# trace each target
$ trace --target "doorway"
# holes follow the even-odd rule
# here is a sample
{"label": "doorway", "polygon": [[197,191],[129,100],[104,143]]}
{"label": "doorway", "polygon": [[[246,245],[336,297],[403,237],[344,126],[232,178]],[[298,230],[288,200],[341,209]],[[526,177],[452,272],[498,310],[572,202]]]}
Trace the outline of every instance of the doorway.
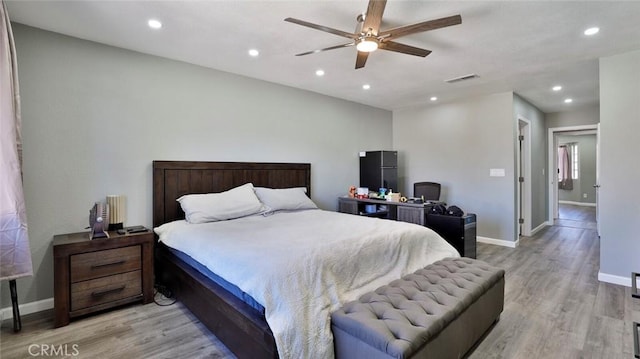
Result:
{"label": "doorway", "polygon": [[549,128],[548,150],[549,158],[549,214],[548,223],[556,225],[597,230],[597,217],[599,158],[599,136],[598,125]]}

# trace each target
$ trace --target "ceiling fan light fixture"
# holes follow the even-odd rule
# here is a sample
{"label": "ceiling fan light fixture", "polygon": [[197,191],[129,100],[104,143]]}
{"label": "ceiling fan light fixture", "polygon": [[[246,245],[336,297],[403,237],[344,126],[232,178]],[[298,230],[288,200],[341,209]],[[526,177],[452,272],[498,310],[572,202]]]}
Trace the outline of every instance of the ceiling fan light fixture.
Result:
{"label": "ceiling fan light fixture", "polygon": [[290,17],[285,18],[284,21],[292,23],[335,35],[350,39],[349,43],[296,54],[296,56],[303,56],[320,52],[353,46],[357,48],[358,52],[355,63],[356,70],[364,67],[367,61],[370,52],[376,51],[377,49],[421,57],[426,57],[432,51],[395,42],[395,39],[414,34],[461,24],[462,20],[460,14],[393,28],[385,31],[380,31],[383,24],[383,15],[387,0],[369,0],[366,12],[358,15],[356,19],[358,23],[354,32],[348,32]]}
{"label": "ceiling fan light fixture", "polygon": [[359,40],[356,46],[357,50],[363,52],[372,52],[378,49],[378,40],[372,37],[366,37]]}

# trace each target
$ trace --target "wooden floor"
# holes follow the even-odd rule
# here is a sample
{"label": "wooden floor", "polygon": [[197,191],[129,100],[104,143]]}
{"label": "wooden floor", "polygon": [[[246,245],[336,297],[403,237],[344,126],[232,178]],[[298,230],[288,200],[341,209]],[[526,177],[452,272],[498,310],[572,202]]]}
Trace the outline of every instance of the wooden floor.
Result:
{"label": "wooden floor", "polygon": [[499,322],[470,356],[470,358],[633,358],[632,321],[640,321],[640,299],[632,299],[630,288],[599,282],[597,276],[599,265],[599,240],[595,230],[595,209],[591,207],[569,206],[561,205],[560,209],[569,223],[562,223],[546,228],[532,237],[522,237],[516,249],[480,244],[478,258],[506,269],[505,309]]}
{"label": "wooden floor", "polygon": [[596,207],[582,206],[560,203],[558,207],[558,218],[554,221],[554,225],[560,226],[581,228],[590,229],[596,229]]}
{"label": "wooden floor", "polygon": [[[490,358],[633,358],[632,321],[640,321],[640,299],[632,300],[629,288],[598,282],[599,248],[598,237],[593,229],[554,225],[543,230],[532,237],[521,238],[519,246],[515,249],[478,243],[478,258],[506,269],[505,308],[500,320],[469,356],[473,359]],[[67,354],[73,354],[73,345],[77,344],[77,358],[233,358],[232,354],[180,304],[176,302],[173,306],[136,305],[74,321],[68,326],[54,329],[50,311],[23,318],[23,331],[17,335],[12,332],[11,321],[4,321],[0,333],[0,358],[28,358],[44,345],[58,347],[67,345]]]}

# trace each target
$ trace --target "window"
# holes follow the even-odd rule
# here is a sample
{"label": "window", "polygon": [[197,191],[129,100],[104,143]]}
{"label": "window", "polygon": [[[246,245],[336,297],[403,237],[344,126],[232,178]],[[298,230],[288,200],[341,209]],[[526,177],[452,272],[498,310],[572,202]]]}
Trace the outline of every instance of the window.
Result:
{"label": "window", "polygon": [[563,146],[569,154],[570,160],[571,179],[578,179],[579,175],[579,151],[577,143],[567,143],[562,145],[558,149],[558,161],[559,165],[558,176],[558,180],[561,181],[566,180],[563,177],[563,167],[564,169],[563,161],[563,156],[567,155],[563,155]]}

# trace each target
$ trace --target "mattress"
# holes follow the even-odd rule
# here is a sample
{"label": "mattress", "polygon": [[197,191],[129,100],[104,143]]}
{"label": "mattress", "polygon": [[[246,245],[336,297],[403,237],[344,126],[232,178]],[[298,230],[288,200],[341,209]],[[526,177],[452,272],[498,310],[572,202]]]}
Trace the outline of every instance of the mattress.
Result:
{"label": "mattress", "polygon": [[252,307],[262,314],[264,315],[266,309],[252,297],[233,284],[227,281],[213,272],[204,265],[194,259],[185,253],[173,248],[167,247],[169,251],[202,274],[232,294],[236,297]]}

